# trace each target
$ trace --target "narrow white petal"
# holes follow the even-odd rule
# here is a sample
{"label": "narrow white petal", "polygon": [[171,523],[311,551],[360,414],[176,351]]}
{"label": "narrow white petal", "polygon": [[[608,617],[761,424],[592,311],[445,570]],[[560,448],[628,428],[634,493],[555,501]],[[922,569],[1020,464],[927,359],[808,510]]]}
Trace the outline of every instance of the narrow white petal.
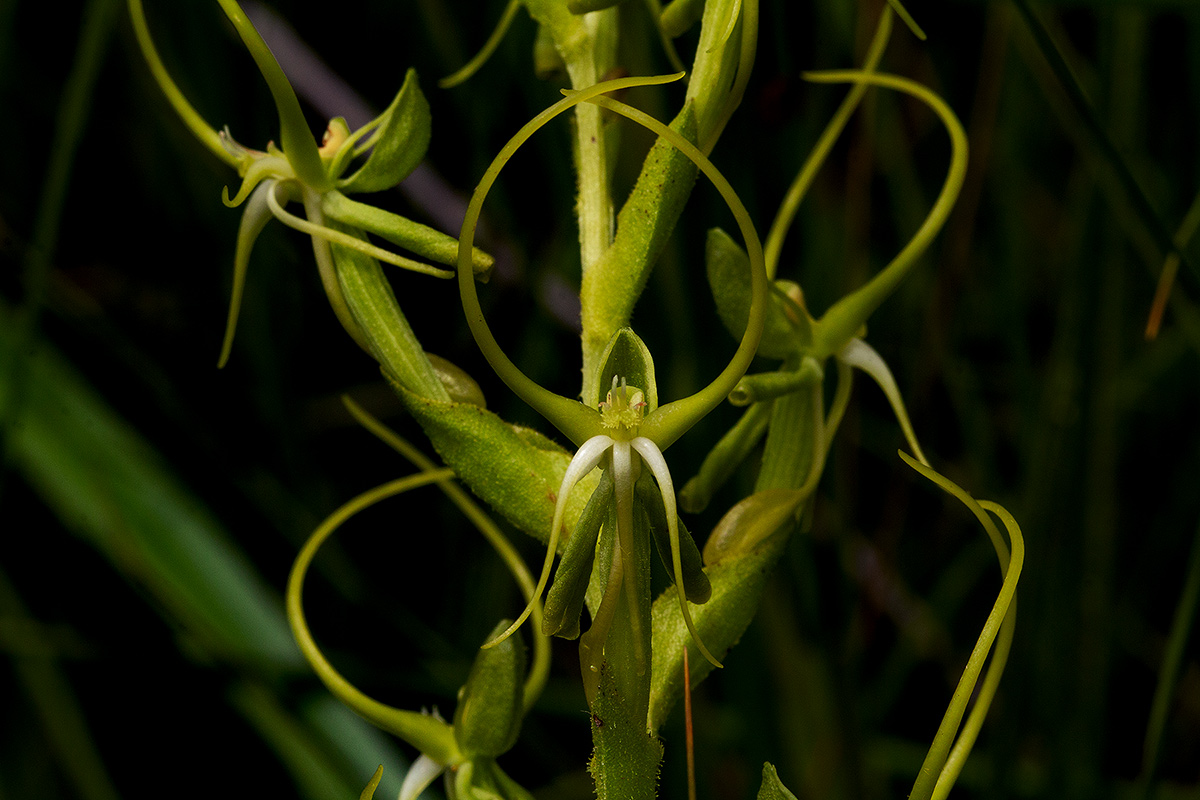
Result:
{"label": "narrow white petal", "polygon": [[895,380],[888,366],[881,356],[871,346],[861,339],[853,338],[837,353],[837,357],[842,361],[867,373],[881,388],[890,403],[905,436],[917,459],[923,464],[929,466],[921,450],[912,427]]}
{"label": "narrow white petal", "polygon": [[528,617],[541,596],[548,581],[557,546],[567,499],[571,490],[578,482],[595,468],[604,455],[613,445],[613,440],[605,435],[598,435],[586,441],[579,449],[569,464],[558,492],[544,563],[535,591],[524,611],[504,632],[484,645],[485,648],[498,644],[511,636]]}
{"label": "narrow white petal", "polygon": [[722,667],[720,663],[708,650],[700,638],[690,614],[683,581],[676,502],[672,479],[666,461],[657,445],[651,440],[645,437],[637,437],[630,443],[651,471],[659,487],[666,513],[674,577],[682,615],[692,637],[701,653],[715,666]]}
{"label": "narrow white petal", "polygon": [[444,771],[445,766],[426,755],[423,754],[413,762],[405,778],[398,796],[398,800],[414,800]]}

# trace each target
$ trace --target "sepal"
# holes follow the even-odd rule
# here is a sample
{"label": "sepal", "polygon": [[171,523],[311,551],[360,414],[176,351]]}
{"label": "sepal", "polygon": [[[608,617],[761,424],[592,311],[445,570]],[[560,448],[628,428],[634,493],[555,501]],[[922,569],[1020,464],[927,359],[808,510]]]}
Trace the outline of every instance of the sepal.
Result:
{"label": "sepal", "polygon": [[[750,260],[742,247],[720,228],[712,228],[708,234],[705,247],[706,273],[721,321],[735,339],[740,339],[745,330],[752,298],[750,284]],[[758,349],[759,355],[780,359],[802,352],[811,342],[810,320],[801,305],[788,297],[793,286],[790,282],[778,282],[767,306],[763,333]]]}
{"label": "sepal", "polygon": [[374,120],[361,128],[348,138],[330,165],[330,175],[336,178],[349,166],[349,161],[370,151],[367,161],[349,177],[337,179],[337,189],[347,193],[379,191],[392,188],[411,173],[424,157],[430,140],[431,120],[429,105],[418,84],[415,70],[409,68],[403,85],[387,109]]}

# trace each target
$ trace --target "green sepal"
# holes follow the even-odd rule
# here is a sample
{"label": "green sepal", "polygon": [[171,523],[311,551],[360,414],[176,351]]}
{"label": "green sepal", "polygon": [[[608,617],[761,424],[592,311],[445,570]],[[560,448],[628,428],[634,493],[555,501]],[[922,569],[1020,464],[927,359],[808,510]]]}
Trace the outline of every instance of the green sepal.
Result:
{"label": "green sepal", "polygon": [[[740,339],[745,331],[751,302],[750,261],[742,247],[720,228],[712,228],[707,235],[705,251],[706,273],[719,315],[726,328],[735,339]],[[807,313],[784,298],[783,290],[771,291],[763,333],[759,343],[758,353],[769,358],[784,358],[802,351],[811,341],[811,332]]]}
{"label": "green sepal", "polygon": [[[653,478],[644,472],[635,487],[640,506],[644,511],[660,557],[673,584],[673,570],[667,520],[661,492],[652,485]],[[685,593],[691,603],[702,604],[708,601],[711,595],[711,584],[703,569],[700,553],[693,538],[682,519],[678,519],[679,543]]]}
{"label": "green sepal", "polygon": [[[456,266],[458,251],[458,239],[417,222],[369,204],[357,202],[334,190],[323,195],[321,199],[322,210],[327,216],[375,235],[429,260],[450,266]],[[472,248],[472,265],[477,276],[486,274],[495,261],[493,257],[477,248]]]}
{"label": "green sepal", "polygon": [[741,557],[753,551],[790,521],[794,520],[806,494],[797,489],[767,489],[748,496],[730,508],[714,528],[705,545],[703,553],[704,563],[712,568],[726,561]]}
{"label": "green sepal", "polygon": [[251,252],[258,236],[272,218],[265,196],[273,189],[274,181],[269,181],[258,186],[252,193],[241,218],[236,243],[230,302],[225,333],[218,361],[218,368],[222,368],[227,362],[230,354],[240,312]]}
{"label": "green sepal", "polygon": [[[510,749],[516,741],[521,726],[523,689],[526,660],[525,646],[518,636],[510,636],[492,647],[480,649],[477,653],[466,683],[460,691],[453,723],[455,737],[460,750],[467,759],[494,758]],[[505,631],[511,620],[500,621],[485,641],[490,641]]]}
{"label": "green sepal", "polygon": [[765,402],[752,404],[734,426],[723,435],[705,457],[696,475],[687,481],[679,493],[678,499],[679,507],[687,513],[700,513],[708,506],[713,494],[723,485],[759,442],[767,429],[771,414],[772,402]]}
{"label": "green sepal", "polygon": [[544,604],[542,630],[545,635],[554,635],[568,639],[576,639],[580,634],[580,619],[595,560],[596,546],[602,525],[612,504],[613,482],[612,476],[604,470],[567,543]]}
{"label": "green sepal", "polygon": [[599,394],[594,400],[594,404],[604,401],[615,377],[619,380],[624,379],[628,386],[642,390],[647,413],[653,412],[658,406],[658,399],[655,374],[652,356],[648,348],[632,329],[625,327],[614,332],[600,358],[600,369],[598,386]]}
{"label": "green sepal", "polygon": [[[705,570],[712,585],[712,596],[705,604],[691,609],[692,618],[698,634],[714,654],[723,659],[741,637],[757,613],[768,578],[788,539],[784,526],[774,535],[762,540],[757,547],[710,565]],[[652,734],[658,732],[683,692],[683,648],[690,647],[690,684],[693,689],[714,669],[713,664],[699,655],[681,613],[675,589],[669,589],[656,598],[652,607],[652,660],[649,710],[646,724]]]}
{"label": "green sepal", "polygon": [[704,9],[704,0],[675,0],[663,9],[660,15],[660,25],[664,34],[671,38],[676,38],[684,33],[700,20]]}
{"label": "green sepal", "polygon": [[[628,323],[633,309],[645,286],[650,271],[668,241],[695,183],[697,168],[689,158],[661,137],[648,152],[635,186],[618,215],[614,241],[597,262],[585,272],[581,289],[581,319],[583,327],[585,364],[594,363],[586,359],[586,353],[600,353],[616,330]],[[694,144],[696,134],[696,121],[691,105],[686,105],[669,127]],[[600,392],[606,391],[608,386],[600,386]]]}
{"label": "green sepal", "polygon": [[797,800],[796,796],[784,786],[778,775],[775,767],[768,762],[764,762],[762,773],[762,780],[756,800]]}
{"label": "green sepal", "polygon": [[[435,401],[415,394],[388,376],[406,408],[420,424],[444,463],[451,467],[471,490],[515,526],[543,543],[547,541],[553,519],[557,494],[571,456],[558,445],[534,430],[509,424],[493,413],[473,404]],[[567,501],[564,523],[567,530],[573,530],[599,477],[588,476],[583,479]]]}
{"label": "green sepal", "polygon": [[351,158],[360,156],[370,149],[370,154],[364,164],[350,176],[336,180],[337,189],[347,193],[374,192],[392,188],[411,173],[424,157],[430,140],[431,120],[429,105],[418,84],[415,70],[409,68],[404,83],[387,109],[372,121],[355,132],[343,145],[330,167],[330,175],[335,177],[345,170]]}

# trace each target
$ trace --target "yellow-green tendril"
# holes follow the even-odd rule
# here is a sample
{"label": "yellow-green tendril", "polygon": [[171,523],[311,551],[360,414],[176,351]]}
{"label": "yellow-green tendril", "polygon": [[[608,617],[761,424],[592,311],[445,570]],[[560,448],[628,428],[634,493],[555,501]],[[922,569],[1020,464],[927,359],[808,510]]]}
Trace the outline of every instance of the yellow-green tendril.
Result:
{"label": "yellow-green tendril", "polygon": [[520,6],[520,0],[510,0],[495,28],[479,52],[462,67],[450,75],[437,81],[440,88],[446,89],[455,87],[464,82],[474,75],[493,54],[506,34],[516,16]]}
{"label": "yellow-green tendril", "polygon": [[[977,501],[964,490],[931,468],[918,462],[901,451],[898,455],[912,468],[966,505],[983,526],[996,551],[1003,576],[1001,588],[974,647],[910,794],[916,800],[944,799],[952,787],[975,740],[1005,665],[1015,623],[1016,588],[1023,565],[1025,548],[1021,532],[1014,518],[1002,507],[991,501]],[[993,643],[997,645],[988,674],[976,698],[976,703],[965,725],[960,726],[967,706],[971,699]],[[1012,545],[1011,558],[1004,540],[988,511],[999,517],[1007,529]]]}
{"label": "yellow-green tendril", "polygon": [[[535,596],[535,584],[520,554],[496,524],[463,489],[450,478],[437,480],[437,485],[443,492],[475,526],[497,553],[517,583],[526,599],[531,601]],[[357,422],[423,472],[436,470],[436,465],[413,445],[392,431],[348,397],[343,397],[343,403]],[[540,603],[534,603],[531,614],[534,623],[533,644],[533,656],[523,695],[523,708],[528,711],[541,693],[548,677],[550,664],[550,650],[549,637],[542,634],[542,609]]]}
{"label": "yellow-green tendril", "polygon": [[421,486],[451,478],[454,473],[449,469],[425,472],[392,481],[363,493],[340,507],[315,530],[298,555],[290,573],[286,595],[287,616],[294,636],[302,652],[326,687],[340,700],[364,718],[404,739],[441,764],[455,763],[461,760],[450,726],[431,716],[395,708],[370,698],[350,683],[330,664],[313,639],[303,612],[302,599],[303,584],[309,567],[321,544],[345,522],[359,512],[383,500]]}
{"label": "yellow-green tendril", "polygon": [[835,303],[815,325],[813,334],[814,356],[823,358],[837,351],[857,333],[866,320],[891,293],[930,244],[945,222],[960,192],[966,172],[968,149],[966,134],[954,113],[944,101],[925,86],[902,77],[858,71],[836,71],[817,73],[805,73],[804,78],[816,82],[848,82],[863,83],[889,88],[909,94],[927,104],[937,114],[951,138],[951,161],[941,191],[923,223],[900,252],[867,284]]}

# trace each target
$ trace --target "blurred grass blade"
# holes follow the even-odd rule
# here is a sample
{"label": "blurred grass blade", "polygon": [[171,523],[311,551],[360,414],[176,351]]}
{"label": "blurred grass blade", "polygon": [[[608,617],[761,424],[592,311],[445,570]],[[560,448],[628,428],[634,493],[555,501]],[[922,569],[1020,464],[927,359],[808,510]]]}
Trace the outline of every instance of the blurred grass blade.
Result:
{"label": "blurred grass blade", "polygon": [[[12,659],[15,675],[28,695],[63,771],[82,800],[117,800],[119,795],[95,746],[83,713],[67,679],[55,662],[54,648],[42,642],[35,642],[28,652],[13,652]],[[0,569],[0,619],[26,619],[27,612],[6,574]]]}
{"label": "blurred grass blade", "polygon": [[1092,106],[1050,33],[1025,0],[1013,0],[1029,31],[1098,152],[1097,157],[1113,174],[1139,222],[1153,239],[1162,256],[1175,255],[1196,278],[1200,278],[1200,270],[1181,253],[1172,236],[1156,212],[1122,156],[1098,118]]}
{"label": "blurred grass blade", "polygon": [[1198,527],[1192,543],[1187,575],[1182,593],[1176,608],[1160,670],[1153,700],[1143,748],[1143,758],[1140,779],[1143,785],[1143,797],[1150,797],[1160,757],[1162,735],[1165,728],[1175,690],[1200,597],[1200,527]]}
{"label": "blurred grass blade", "polygon": [[[27,353],[26,404],[9,440],[13,465],[69,529],[105,555],[123,575],[145,589],[209,652],[239,662],[250,662],[276,671],[302,669],[303,661],[290,636],[280,603],[210,513],[188,492],[154,450],[112,410],[60,356],[43,343]],[[13,360],[14,333],[11,313],[0,307],[0,368],[7,369]],[[0,385],[0,404],[7,401],[13,385]]]}

